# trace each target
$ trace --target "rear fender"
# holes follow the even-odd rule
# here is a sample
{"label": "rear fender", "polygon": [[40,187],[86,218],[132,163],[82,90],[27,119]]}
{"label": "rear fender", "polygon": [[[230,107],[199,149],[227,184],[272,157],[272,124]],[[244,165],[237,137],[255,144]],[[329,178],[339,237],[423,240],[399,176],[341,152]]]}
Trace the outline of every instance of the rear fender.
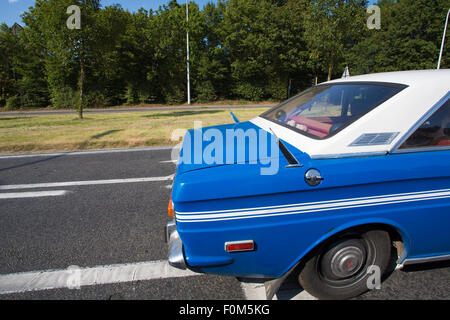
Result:
{"label": "rear fender", "polygon": [[332,229],[312,244],[303,252],[302,252],[290,266],[284,270],[280,278],[267,281],[265,283],[266,296],[268,300],[271,300],[289,274],[297,268],[305,257],[327,240],[342,232],[359,227],[363,227],[376,228],[376,226],[387,228],[386,227],[395,229],[400,236],[403,243],[404,249],[402,254],[396,263],[402,263],[408,255],[409,250],[411,245],[409,236],[403,228],[393,221],[388,219],[362,219],[346,223]]}

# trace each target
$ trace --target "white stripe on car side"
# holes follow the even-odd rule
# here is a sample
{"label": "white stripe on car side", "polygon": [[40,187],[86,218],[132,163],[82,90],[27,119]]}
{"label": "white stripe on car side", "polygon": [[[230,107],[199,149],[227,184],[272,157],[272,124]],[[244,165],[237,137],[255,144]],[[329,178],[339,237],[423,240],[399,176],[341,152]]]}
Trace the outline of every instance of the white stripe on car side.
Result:
{"label": "white stripe on car side", "polygon": [[204,211],[189,212],[175,211],[179,214],[185,215],[192,214],[214,214],[232,212],[244,212],[258,210],[266,209],[285,208],[290,208],[298,206],[315,205],[319,204],[336,203],[350,201],[364,200],[371,199],[378,199],[397,196],[420,195],[425,195],[430,193],[441,192],[446,192],[450,191],[450,189],[441,189],[437,190],[433,190],[416,192],[404,193],[386,195],[363,197],[342,199],[311,202],[300,203],[284,205],[269,206],[249,208],[224,210]]}
{"label": "white stripe on car side", "polygon": [[268,217],[276,215],[287,215],[322,211],[337,210],[353,208],[382,205],[438,199],[450,198],[450,188],[443,190],[436,190],[424,192],[403,194],[361,198],[336,200],[337,201],[319,202],[293,205],[260,210],[260,208],[237,210],[217,211],[222,213],[215,213],[201,214],[201,212],[176,212],[176,217],[178,221],[183,222],[218,221],[224,220],[241,219],[263,217]]}

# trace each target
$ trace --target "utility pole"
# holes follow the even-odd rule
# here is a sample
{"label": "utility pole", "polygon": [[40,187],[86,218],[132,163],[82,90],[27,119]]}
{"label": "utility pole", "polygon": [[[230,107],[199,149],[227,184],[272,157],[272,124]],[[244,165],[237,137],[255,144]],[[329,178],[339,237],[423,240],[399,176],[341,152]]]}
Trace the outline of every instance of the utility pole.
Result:
{"label": "utility pole", "polygon": [[191,104],[190,87],[190,59],[189,40],[189,31],[188,26],[189,18],[188,1],[190,0],[186,0],[186,15],[187,29],[187,33],[186,38],[187,36],[187,94],[188,102],[189,106]]}
{"label": "utility pole", "polygon": [[445,40],[447,27],[449,18],[450,10],[449,8],[446,18],[446,22],[445,24],[443,36],[441,46],[439,59],[437,68],[439,71],[441,62],[444,46]]}

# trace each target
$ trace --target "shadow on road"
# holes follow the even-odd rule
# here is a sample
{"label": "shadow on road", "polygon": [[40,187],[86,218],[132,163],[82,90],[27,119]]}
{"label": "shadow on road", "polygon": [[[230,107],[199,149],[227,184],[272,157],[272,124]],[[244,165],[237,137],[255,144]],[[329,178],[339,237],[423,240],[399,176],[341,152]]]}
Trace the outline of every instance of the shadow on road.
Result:
{"label": "shadow on road", "polygon": [[26,162],[24,163],[11,166],[10,167],[0,168],[0,172],[8,170],[20,168],[36,164],[44,162],[53,160],[57,158],[64,156],[64,154],[59,154],[57,155],[38,160]]}

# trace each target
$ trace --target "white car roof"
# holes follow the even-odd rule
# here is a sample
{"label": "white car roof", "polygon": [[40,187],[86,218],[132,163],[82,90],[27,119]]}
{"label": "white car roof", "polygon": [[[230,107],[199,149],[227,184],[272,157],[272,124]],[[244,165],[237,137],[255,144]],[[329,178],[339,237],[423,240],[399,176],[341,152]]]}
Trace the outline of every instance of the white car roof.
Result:
{"label": "white car roof", "polygon": [[325,83],[344,82],[362,81],[369,82],[384,82],[404,84],[410,86],[418,84],[424,84],[439,80],[440,79],[447,80],[447,87],[450,74],[450,69],[444,69],[438,70],[435,69],[431,70],[426,70],[404,71],[390,72],[378,73],[354,76],[340,79],[336,79]]}
{"label": "white car roof", "polygon": [[[407,85],[407,87],[335,135],[323,140],[312,139],[293,130],[260,117],[250,120],[254,124],[267,131],[272,131],[281,139],[289,143],[314,158],[327,158],[391,152],[399,141],[409,132],[412,127],[428,113],[431,108],[449,94],[450,88],[450,69],[442,70],[428,70],[392,72],[354,76],[330,81],[323,84],[358,82],[379,82]],[[396,133],[394,140],[384,145],[368,145],[358,146],[352,145],[362,134]]]}

